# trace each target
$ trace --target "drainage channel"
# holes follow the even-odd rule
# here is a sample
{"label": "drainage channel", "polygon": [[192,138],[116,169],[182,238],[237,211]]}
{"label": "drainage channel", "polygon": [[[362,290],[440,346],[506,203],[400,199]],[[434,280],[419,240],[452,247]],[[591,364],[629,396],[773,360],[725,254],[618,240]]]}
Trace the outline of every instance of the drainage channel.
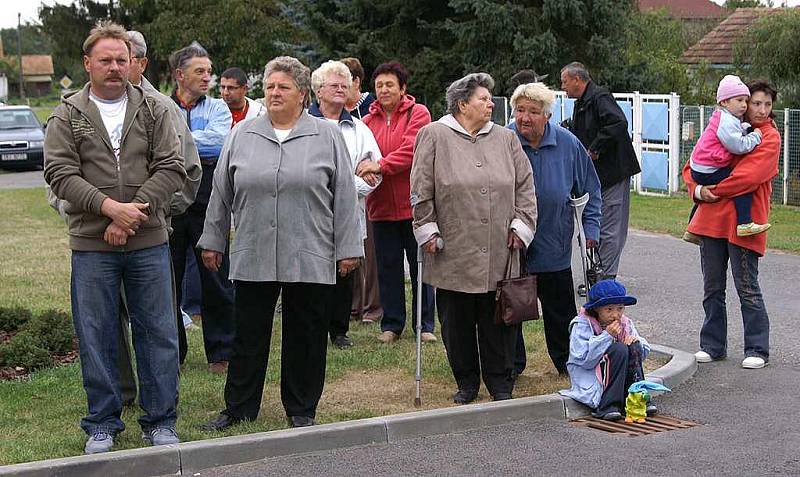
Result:
{"label": "drainage channel", "polygon": [[647,418],[646,422],[642,423],[628,423],[624,421],[607,421],[592,417],[586,417],[570,421],[573,425],[595,429],[615,434],[626,435],[632,437],[648,435],[656,433],[689,428],[699,426],[699,424],[694,422],[667,416],[660,415]]}

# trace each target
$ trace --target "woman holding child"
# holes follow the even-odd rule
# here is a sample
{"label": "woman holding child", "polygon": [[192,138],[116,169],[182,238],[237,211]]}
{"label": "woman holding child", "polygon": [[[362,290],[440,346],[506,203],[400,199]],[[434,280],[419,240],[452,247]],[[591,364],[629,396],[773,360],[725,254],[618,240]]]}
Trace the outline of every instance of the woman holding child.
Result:
{"label": "woman holding child", "polygon": [[726,358],[727,314],[725,299],[727,266],[729,262],[740,301],[744,327],[744,353],[743,368],[756,369],[767,366],[769,358],[769,320],[758,282],[758,260],[766,251],[766,232],[744,236],[737,234],[737,215],[732,198],[752,192],[751,214],[753,223],[768,224],[772,188],[771,181],[778,172],[778,161],[781,148],[781,137],[772,119],[772,108],[778,93],[767,81],[757,80],[747,84],[750,93],[745,120],[761,131],[761,143],[749,153],[734,159],[730,175],[715,186],[698,185],[687,162],[683,170],[683,177],[696,202],[701,202],[688,227],[688,231],[700,237],[701,263],[704,281],[703,305],[705,316],[700,335],[700,350],[695,355],[699,363]]}

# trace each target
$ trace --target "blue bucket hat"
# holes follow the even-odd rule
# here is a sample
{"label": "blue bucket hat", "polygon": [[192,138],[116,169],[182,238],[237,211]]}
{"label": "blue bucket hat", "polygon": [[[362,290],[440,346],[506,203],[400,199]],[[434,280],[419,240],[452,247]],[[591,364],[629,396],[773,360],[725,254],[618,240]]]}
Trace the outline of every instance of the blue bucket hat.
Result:
{"label": "blue bucket hat", "polygon": [[624,285],[612,279],[606,279],[598,282],[588,290],[588,300],[583,307],[587,310],[612,304],[633,305],[637,303],[637,298],[627,295]]}

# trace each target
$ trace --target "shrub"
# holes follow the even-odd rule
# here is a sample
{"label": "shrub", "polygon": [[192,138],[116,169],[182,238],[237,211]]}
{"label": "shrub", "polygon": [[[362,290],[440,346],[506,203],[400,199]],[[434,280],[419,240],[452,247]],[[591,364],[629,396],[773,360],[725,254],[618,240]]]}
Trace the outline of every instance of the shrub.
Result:
{"label": "shrub", "polygon": [[0,345],[0,365],[4,366],[23,367],[30,371],[50,366],[52,362],[49,352],[41,346],[39,340],[28,331],[23,331],[14,336],[11,340],[4,344]]}
{"label": "shrub", "polygon": [[0,330],[8,332],[16,331],[19,329],[29,321],[30,321],[32,316],[30,311],[21,307],[14,307],[10,308],[6,307],[0,307]]}
{"label": "shrub", "polygon": [[23,329],[30,333],[38,342],[41,347],[53,353],[65,353],[73,350],[73,340],[74,332],[71,318],[67,313],[57,310],[48,310],[43,313],[35,317],[28,322]]}

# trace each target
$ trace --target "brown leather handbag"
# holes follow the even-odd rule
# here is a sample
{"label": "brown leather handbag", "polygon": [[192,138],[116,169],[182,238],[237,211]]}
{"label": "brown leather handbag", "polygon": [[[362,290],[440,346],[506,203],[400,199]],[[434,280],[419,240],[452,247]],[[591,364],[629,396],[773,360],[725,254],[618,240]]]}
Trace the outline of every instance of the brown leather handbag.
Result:
{"label": "brown leather handbag", "polygon": [[505,278],[497,283],[496,302],[494,321],[496,325],[504,324],[508,326],[517,325],[524,321],[535,320],[539,318],[537,287],[537,275],[528,275],[526,258],[524,250],[519,250],[521,275],[517,278],[511,278],[513,250],[510,250],[506,266]]}

